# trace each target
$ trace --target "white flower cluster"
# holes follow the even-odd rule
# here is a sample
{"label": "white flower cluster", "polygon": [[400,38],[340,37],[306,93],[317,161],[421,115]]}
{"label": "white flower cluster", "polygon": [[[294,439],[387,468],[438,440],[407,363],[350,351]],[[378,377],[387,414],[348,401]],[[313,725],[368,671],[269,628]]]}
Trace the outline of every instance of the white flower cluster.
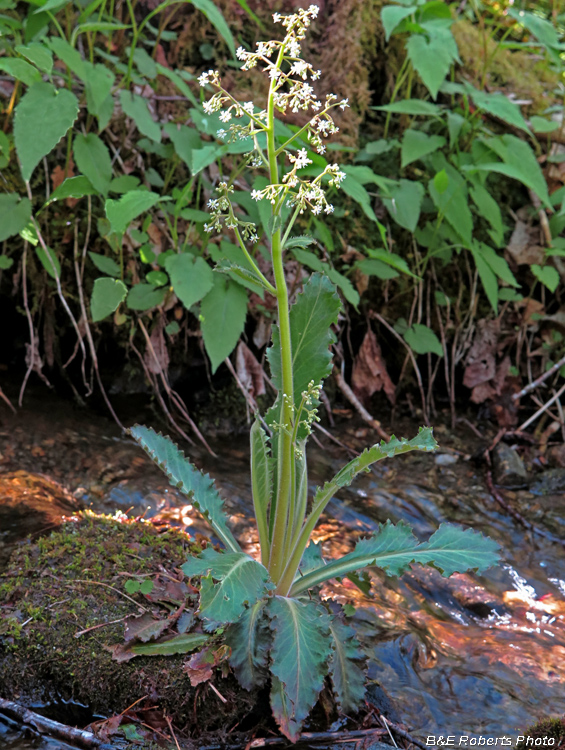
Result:
{"label": "white flower cluster", "polygon": [[[252,200],[268,200],[277,214],[283,202],[295,206],[301,214],[307,208],[315,214],[332,213],[334,209],[325,196],[326,185],[339,188],[345,176],[336,164],[327,165],[323,173],[311,180],[297,174],[312,163],[305,148],[291,150],[293,141],[299,138],[307,140],[311,148],[322,155],[326,150],[324,139],[338,132],[329,110],[339,106],[342,110],[349,106],[348,99],[339,100],[334,94],[327,95],[323,103],[317,96],[312,83],[320,78],[320,71],[314,69],[311,64],[301,59],[301,44],[311,23],[318,15],[318,6],[312,5],[289,15],[273,14],[273,20],[286,28],[286,37],[281,41],[257,42],[255,53],[238,47],[236,57],[243,62],[242,69],[248,70],[259,65],[266,71],[271,81],[269,99],[280,113],[306,111],[314,112],[309,121],[285,143],[276,150],[275,157],[286,152],[292,167],[282,178],[281,182],[267,185],[263,190],[252,190]],[[203,106],[206,113],[220,112],[220,121],[230,126],[218,130],[218,138],[230,141],[251,137],[254,141],[255,150],[246,156],[248,166],[263,167],[268,163],[256,137],[271,127],[267,109],[256,111],[253,102],[240,103],[223,88],[217,71],[210,70],[198,78],[201,87],[211,83],[218,90]],[[220,231],[223,222],[229,229],[245,225],[233,216],[226,185],[220,198],[212,202],[211,224],[205,225],[206,231]],[[252,229],[243,229],[250,236],[255,237],[255,225]],[[245,126],[236,121],[245,117]]]}
{"label": "white flower cluster", "polygon": [[228,229],[240,230],[245,240],[252,242],[258,242],[258,237],[255,224],[251,222],[246,222],[239,219],[235,216],[229,196],[234,190],[233,186],[229,186],[224,182],[220,182],[216,190],[220,196],[216,199],[209,199],[207,206],[210,211],[210,222],[204,224],[204,230],[208,233],[215,231],[220,233],[224,224]]}

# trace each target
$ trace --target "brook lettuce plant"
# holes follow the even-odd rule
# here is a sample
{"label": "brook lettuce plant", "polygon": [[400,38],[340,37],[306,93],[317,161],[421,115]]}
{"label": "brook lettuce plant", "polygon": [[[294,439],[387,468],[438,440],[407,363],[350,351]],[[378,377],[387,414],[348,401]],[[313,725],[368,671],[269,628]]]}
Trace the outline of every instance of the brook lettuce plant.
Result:
{"label": "brook lettuce plant", "polygon": [[[250,434],[253,502],[260,544],[260,562],[242,551],[230,528],[212,480],[193,467],[169,439],[144,426],[135,426],[130,433],[208,521],[226,549],[220,552],[210,547],[182,567],[188,577],[201,576],[199,616],[207,633],[225,627],[224,637],[231,650],[230,664],[243,687],[249,689],[270,682],[271,709],[283,733],[294,742],[323,686],[326,675],[330,675],[337,702],[344,712],[355,711],[364,697],[362,656],[352,628],[322,602],[317,593],[321,584],[333,578],[352,576],[367,566],[377,566],[391,575],[399,575],[415,562],[434,566],[446,576],[469,568],[483,570],[496,562],[495,544],[478,533],[445,523],[426,542],[418,542],[407,525],[386,523],[372,536],[358,542],[350,553],[340,559],[326,562],[319,546],[309,540],[316,525],[334,494],[377,461],[413,450],[433,451],[436,445],[430,428],[421,428],[414,440],[394,439],[368,448],[316,491],[309,502],[306,445],[317,411],[322,382],[331,372],[332,325],[336,323],[341,303],[333,283],[320,272],[309,277],[291,307],[285,276],[284,250],[308,240],[290,236],[297,218],[305,212],[328,215],[334,209],[328,198],[330,189],[338,189],[345,176],[336,163],[316,170],[302,139],[320,154],[325,151],[324,139],[338,130],[331,116],[332,109],[348,105],[331,93],[321,102],[312,85],[321,75],[301,58],[301,43],[318,10],[315,5],[288,16],[274,15],[287,31],[282,41],[259,42],[256,52],[236,51],[246,70],[261,65],[271,80],[265,109],[259,110],[252,102],[240,103],[222,86],[218,72],[210,71],[200,77],[201,86],[212,85],[217,90],[204,106],[206,113],[220,112],[220,120],[227,125],[218,135],[229,140],[251,138],[255,148],[246,156],[248,165],[267,170],[270,180],[264,188],[254,190],[251,197],[270,208],[272,283],[259,268],[252,250],[257,237],[254,225],[238,216],[230,199],[233,186],[222,181],[209,205],[211,216],[207,232],[233,231],[249,265],[246,269],[224,260],[215,269],[254,282],[276,298],[278,317],[268,358],[278,397],[263,419],[257,415]],[[276,114],[290,111],[311,113],[307,123],[280,146],[275,139]]]}

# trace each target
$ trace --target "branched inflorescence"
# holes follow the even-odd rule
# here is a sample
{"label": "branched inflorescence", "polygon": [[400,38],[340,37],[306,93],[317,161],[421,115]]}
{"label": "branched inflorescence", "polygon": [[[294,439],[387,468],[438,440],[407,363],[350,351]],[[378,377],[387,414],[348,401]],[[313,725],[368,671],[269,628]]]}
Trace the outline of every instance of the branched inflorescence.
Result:
{"label": "branched inflorescence", "polygon": [[[338,132],[330,112],[335,107],[345,108],[349,106],[347,98],[339,101],[335,94],[328,94],[323,102],[317,96],[311,82],[317,81],[322,74],[309,63],[301,59],[301,44],[312,21],[318,14],[318,7],[312,4],[308,9],[289,15],[273,14],[273,20],[286,28],[285,39],[257,43],[255,52],[250,52],[239,46],[236,55],[243,62],[242,71],[260,66],[268,73],[271,83],[267,109],[258,110],[252,101],[241,103],[222,87],[218,71],[210,70],[199,77],[200,86],[212,85],[218,91],[202,105],[207,114],[220,112],[220,120],[228,126],[217,131],[218,137],[229,142],[251,138],[255,148],[247,154],[247,166],[254,167],[268,166],[268,160],[258,142],[258,135],[267,131],[269,118],[268,110],[271,105],[281,113],[305,111],[313,113],[308,122],[285,143],[277,149],[275,156],[285,155],[290,165],[280,181],[273,181],[264,188],[252,190],[251,196],[255,201],[268,200],[277,213],[284,204],[295,208],[298,214],[310,209],[313,214],[333,213],[333,205],[326,199],[326,188],[339,188],[346,175],[336,163],[328,164],[322,172],[311,179],[300,172],[312,164],[305,148],[297,149],[292,145],[297,138],[305,137],[312,148],[321,154],[325,153],[324,139]],[[205,226],[207,232],[220,231],[222,222],[229,228],[241,226],[244,237],[252,241],[256,240],[256,233],[245,223],[239,222],[233,214],[226,184],[222,182],[218,188],[221,197],[210,202],[212,221]]]}

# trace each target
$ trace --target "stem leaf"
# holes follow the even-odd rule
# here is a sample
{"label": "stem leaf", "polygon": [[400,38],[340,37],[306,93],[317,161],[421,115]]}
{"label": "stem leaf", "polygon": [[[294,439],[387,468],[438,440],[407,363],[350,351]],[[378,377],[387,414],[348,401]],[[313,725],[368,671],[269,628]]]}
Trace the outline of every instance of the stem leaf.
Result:
{"label": "stem leaf", "polygon": [[153,429],[136,424],[129,432],[134,439],[145,451],[149,456],[166,474],[171,484],[178,489],[190,499],[194,506],[210,524],[218,536],[227,548],[234,552],[241,552],[240,547],[227,526],[225,514],[223,510],[223,501],[209,476],[201,472],[189,462],[178,448],[169,438],[157,433]]}
{"label": "stem leaf", "polygon": [[[330,326],[336,323],[341,304],[340,299],[332,282],[326,276],[315,272],[305,284],[302,293],[298,295],[295,303],[290,310],[290,319],[295,403],[298,408],[301,401],[303,391],[307,390],[310,380],[317,384],[331,373],[331,355],[329,348],[335,338]],[[282,392],[282,368],[280,348],[280,334],[278,326],[273,326],[273,345],[268,351],[267,355],[271,368],[273,383],[278,390]]]}

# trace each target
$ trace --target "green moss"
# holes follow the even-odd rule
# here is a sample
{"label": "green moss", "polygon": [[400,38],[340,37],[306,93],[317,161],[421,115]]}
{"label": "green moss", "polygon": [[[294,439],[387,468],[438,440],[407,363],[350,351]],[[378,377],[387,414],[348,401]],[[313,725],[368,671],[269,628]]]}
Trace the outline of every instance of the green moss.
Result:
{"label": "green moss", "polygon": [[[212,731],[221,727],[231,728],[252,706],[254,696],[238,688],[233,677],[217,679],[216,684],[229,703],[221,707],[206,686],[193,687],[181,668],[186,657],[141,657],[122,664],[113,661],[105,646],[124,642],[123,618],[140,612],[132,598],[150,609],[152,605],[141,595],[125,596],[124,584],[131,575],[155,575],[164,571],[173,576],[189,555],[202,551],[182,531],[170,530],[161,533],[149,523],[96,515],[85,512],[53,534],[34,543],[28,542],[14,553],[6,570],[0,577],[0,680],[5,698],[52,700],[55,696],[89,705],[94,712],[105,715],[118,713],[146,694],[173,718],[176,725],[188,730]],[[76,637],[76,633],[102,624],[91,631]],[[167,616],[163,608],[159,615]]]}
{"label": "green moss", "polygon": [[[561,718],[546,718],[529,727],[525,731],[523,737],[516,745],[516,750],[526,750],[526,748],[536,746],[536,739],[538,739],[537,746],[544,745],[548,745],[547,740],[553,739],[552,746],[556,748],[565,747],[565,716]],[[541,738],[542,742],[538,742]]]}
{"label": "green moss", "polygon": [[[520,99],[532,99],[531,114],[541,111],[553,102],[553,92],[559,81],[558,73],[550,70],[544,61],[537,59],[527,50],[496,49],[496,41],[489,39],[486,44],[488,59],[487,82],[490,90],[507,89]],[[465,20],[460,20],[453,24],[452,30],[456,40],[466,76],[471,76],[477,86],[482,76],[484,55],[483,37],[480,28]]]}

